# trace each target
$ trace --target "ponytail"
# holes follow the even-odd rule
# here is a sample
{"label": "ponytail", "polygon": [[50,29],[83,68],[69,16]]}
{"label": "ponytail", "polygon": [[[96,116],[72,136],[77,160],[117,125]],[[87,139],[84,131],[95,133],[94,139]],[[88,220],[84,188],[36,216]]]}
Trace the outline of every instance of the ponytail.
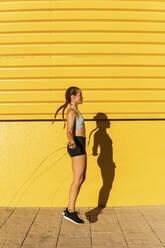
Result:
{"label": "ponytail", "polygon": [[73,86],[71,87],[70,87],[66,90],[65,94],[65,98],[66,100],[65,104],[64,104],[58,108],[54,116],[54,118],[52,122],[52,124],[53,124],[56,118],[58,112],[63,108],[62,115],[64,122],[64,129],[66,125],[65,123],[64,116],[64,112],[67,106],[71,101],[71,95],[76,95],[77,91],[78,89],[79,91],[79,88],[74,86]]}
{"label": "ponytail", "polygon": [[62,113],[62,115],[64,122],[64,127],[62,128],[65,128],[66,124],[64,118],[64,112],[69,102],[66,102],[64,105]]}
{"label": "ponytail", "polygon": [[65,128],[66,124],[65,123],[64,116],[64,112],[69,102],[65,102],[65,104],[64,104],[58,108],[54,116],[54,118],[52,122],[52,124],[53,124],[56,118],[58,112],[63,108],[62,115],[64,122],[64,127],[62,128]]}

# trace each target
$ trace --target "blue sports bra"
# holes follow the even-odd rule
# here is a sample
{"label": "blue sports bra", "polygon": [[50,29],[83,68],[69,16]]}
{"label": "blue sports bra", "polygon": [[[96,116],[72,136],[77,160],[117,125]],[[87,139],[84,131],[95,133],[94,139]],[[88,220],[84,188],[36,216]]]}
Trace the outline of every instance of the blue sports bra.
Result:
{"label": "blue sports bra", "polygon": [[72,106],[69,106],[74,109],[79,113],[79,117],[75,122],[75,129],[78,129],[84,127],[84,120],[82,116],[76,108]]}

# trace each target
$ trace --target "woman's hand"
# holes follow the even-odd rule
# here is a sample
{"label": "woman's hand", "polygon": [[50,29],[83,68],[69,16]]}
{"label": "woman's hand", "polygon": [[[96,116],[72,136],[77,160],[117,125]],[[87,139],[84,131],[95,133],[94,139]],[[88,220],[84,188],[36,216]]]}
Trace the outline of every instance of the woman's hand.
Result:
{"label": "woman's hand", "polygon": [[74,149],[76,148],[76,143],[75,142],[71,142],[70,144],[69,142],[69,148]]}

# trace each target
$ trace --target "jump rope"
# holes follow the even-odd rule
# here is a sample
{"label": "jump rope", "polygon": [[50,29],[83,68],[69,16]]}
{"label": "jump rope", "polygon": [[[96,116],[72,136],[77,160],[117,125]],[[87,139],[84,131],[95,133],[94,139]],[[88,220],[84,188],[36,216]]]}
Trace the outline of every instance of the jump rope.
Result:
{"label": "jump rope", "polygon": [[[10,205],[13,201],[19,192],[21,191],[25,184],[27,184],[29,181],[31,186],[32,182],[33,182],[48,170],[60,161],[67,153],[67,151],[64,153],[63,154],[59,159],[55,161],[56,162],[52,164],[54,165],[50,165],[47,169],[42,172],[30,182],[31,177],[32,179],[32,177],[37,171],[46,160],[56,152],[64,149],[65,148],[66,150],[66,144],[67,146],[68,142],[66,142],[65,146],[61,147],[57,149],[51,153],[38,164],[40,165],[36,165],[38,166],[33,170],[31,174],[19,188],[16,192],[12,198],[9,202],[7,206],[9,207]],[[29,185],[28,185],[23,192],[16,202],[16,204],[20,201],[23,195],[29,187]]]}
{"label": "jump rope", "polygon": [[[31,177],[32,179],[32,177],[37,171],[46,160],[56,152],[64,149],[65,148],[66,150],[66,145],[68,144],[68,140],[65,144],[65,146],[59,148],[54,151],[41,161],[37,167],[33,170],[31,174],[19,188],[16,192],[12,198],[9,202],[7,206],[9,207],[11,203],[12,203],[19,192],[21,191],[25,184],[27,184],[29,181],[31,186],[32,182],[33,182],[48,170],[52,167],[54,166],[54,162],[52,166],[51,164],[47,169],[42,172],[30,182]],[[20,201],[23,195],[29,187],[29,185],[28,185],[23,192],[16,202],[16,204]],[[67,150],[59,159],[55,161],[55,165],[56,164],[67,154]],[[97,128],[95,129],[90,133],[89,138],[88,144],[89,146],[91,134],[97,129]]]}

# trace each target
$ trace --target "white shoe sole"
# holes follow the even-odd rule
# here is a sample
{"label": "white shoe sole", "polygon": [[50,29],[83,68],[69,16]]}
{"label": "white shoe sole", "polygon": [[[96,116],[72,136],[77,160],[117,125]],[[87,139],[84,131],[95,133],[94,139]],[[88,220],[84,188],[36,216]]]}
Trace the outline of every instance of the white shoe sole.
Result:
{"label": "white shoe sole", "polygon": [[69,218],[64,215],[64,213],[62,213],[63,217],[64,218],[74,223],[75,224],[81,225],[85,223],[78,223]]}

